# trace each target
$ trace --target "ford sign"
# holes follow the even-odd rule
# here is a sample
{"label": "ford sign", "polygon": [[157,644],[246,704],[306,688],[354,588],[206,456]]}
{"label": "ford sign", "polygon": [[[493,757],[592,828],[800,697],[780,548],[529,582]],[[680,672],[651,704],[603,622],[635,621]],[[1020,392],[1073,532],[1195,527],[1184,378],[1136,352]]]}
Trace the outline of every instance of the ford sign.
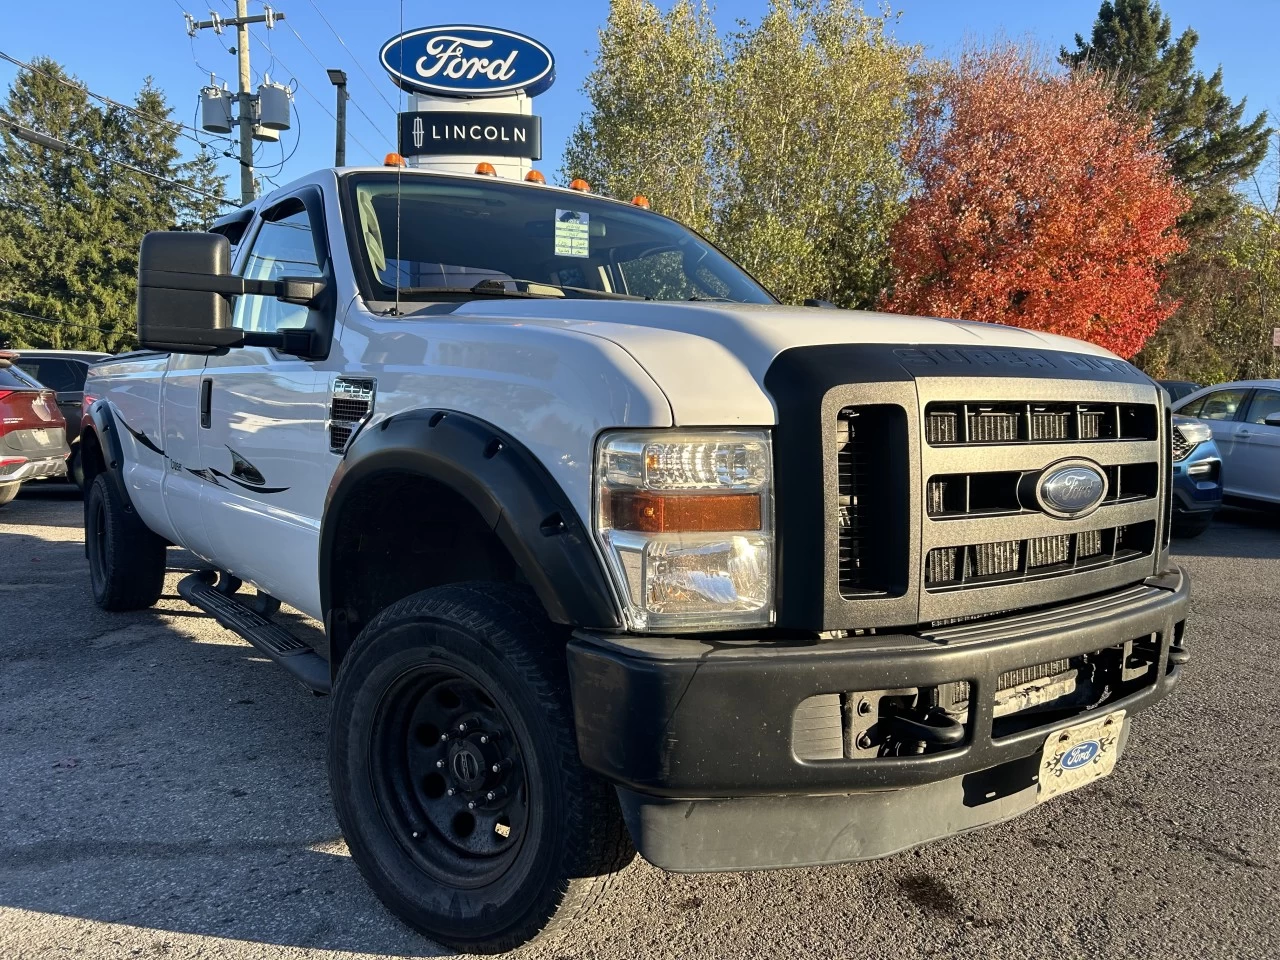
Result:
{"label": "ford sign", "polygon": [[396,36],[383,45],[380,55],[381,63],[398,85],[405,90],[432,95],[463,98],[502,96],[521,92],[534,96],[550,87],[554,79],[554,59],[547,48],[533,39],[505,30],[482,26],[455,25],[421,28]]}
{"label": "ford sign", "polygon": [[1064,519],[1073,519],[1085,516],[1097,508],[1105,498],[1108,490],[1108,480],[1101,468],[1087,460],[1072,460],[1052,465],[1041,473],[1035,487],[1035,494],[1039,505],[1044,512],[1052,516]]}

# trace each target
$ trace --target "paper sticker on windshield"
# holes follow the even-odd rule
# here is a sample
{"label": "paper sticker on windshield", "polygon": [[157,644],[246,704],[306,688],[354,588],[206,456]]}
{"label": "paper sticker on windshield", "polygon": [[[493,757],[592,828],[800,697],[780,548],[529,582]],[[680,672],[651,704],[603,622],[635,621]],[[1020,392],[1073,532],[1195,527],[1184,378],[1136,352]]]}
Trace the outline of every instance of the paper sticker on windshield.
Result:
{"label": "paper sticker on windshield", "polygon": [[554,231],[554,252],[556,256],[589,257],[590,214],[569,210],[557,209]]}

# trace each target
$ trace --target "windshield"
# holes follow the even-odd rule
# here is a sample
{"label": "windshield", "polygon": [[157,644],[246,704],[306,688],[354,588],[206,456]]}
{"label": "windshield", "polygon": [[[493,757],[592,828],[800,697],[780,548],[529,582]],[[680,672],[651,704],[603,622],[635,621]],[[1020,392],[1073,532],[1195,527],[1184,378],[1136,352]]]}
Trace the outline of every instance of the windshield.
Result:
{"label": "windshield", "polygon": [[402,300],[425,300],[451,296],[528,296],[670,300],[726,300],[750,303],[775,302],[755,281],[707,241],[675,222],[636,207],[540,187],[413,174],[400,177],[398,204],[396,173],[351,175],[345,181],[357,263],[362,265],[367,296],[373,300],[393,301],[398,283]]}

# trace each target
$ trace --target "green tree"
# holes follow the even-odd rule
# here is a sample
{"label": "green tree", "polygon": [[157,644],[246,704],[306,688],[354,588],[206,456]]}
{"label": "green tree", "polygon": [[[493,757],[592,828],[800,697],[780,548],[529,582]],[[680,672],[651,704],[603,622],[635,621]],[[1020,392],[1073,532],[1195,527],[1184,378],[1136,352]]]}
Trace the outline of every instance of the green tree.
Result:
{"label": "green tree", "polygon": [[562,177],[584,176],[601,191],[622,198],[643,193],[656,209],[699,229],[741,262],[780,298],[793,303],[815,295],[847,306],[872,304],[887,275],[887,231],[898,214],[906,182],[896,148],[908,125],[908,103],[921,50],[896,43],[888,34],[893,14],[868,15],[855,0],[773,0],[764,18],[723,40],[716,33],[706,7],[680,0],[664,16],[650,0],[613,0],[594,67],[584,88],[591,106],[568,143]]}
{"label": "green tree", "polygon": [[1156,137],[1163,146],[1175,176],[1192,192],[1193,206],[1181,223],[1191,229],[1211,227],[1230,215],[1239,203],[1233,189],[1255,171],[1266,155],[1269,132],[1265,111],[1245,122],[1245,98],[1235,103],[1223,92],[1221,66],[1208,78],[1194,68],[1194,51],[1199,37],[1190,27],[1174,40],[1171,21],[1154,0],[1104,0],[1088,41],[1077,33],[1073,52],[1062,47],[1060,58],[1064,65],[1101,71],[1110,77],[1129,104],[1141,114],[1152,116]]}
{"label": "green tree", "polygon": [[[14,346],[123,350],[133,345],[138,245],[147,230],[208,225],[219,205],[186,187],[220,196],[224,186],[207,155],[183,162],[176,144],[180,127],[172,122],[162,94],[147,81],[131,110],[95,106],[58,63],[43,57],[16,77],[0,113],[15,122],[67,142],[73,150],[65,151],[23,141],[7,129],[0,130],[0,331]],[[178,188],[111,161],[117,160],[183,184]]]}

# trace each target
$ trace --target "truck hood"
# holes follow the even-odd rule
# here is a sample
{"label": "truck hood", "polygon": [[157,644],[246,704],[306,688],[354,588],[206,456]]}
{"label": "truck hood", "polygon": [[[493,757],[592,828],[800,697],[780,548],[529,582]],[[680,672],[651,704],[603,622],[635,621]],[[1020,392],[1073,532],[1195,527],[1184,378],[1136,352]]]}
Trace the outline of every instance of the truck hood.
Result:
{"label": "truck hood", "polygon": [[824,344],[883,344],[957,346],[974,348],[1064,351],[1124,362],[1100,347],[1072,339],[1011,326],[860,311],[731,303],[582,300],[487,300],[466,302],[453,311],[455,319],[563,327],[613,342],[633,356],[667,395],[677,425],[771,424],[777,421],[773,402],[764,387],[764,376],[777,355],[788,348]]}

